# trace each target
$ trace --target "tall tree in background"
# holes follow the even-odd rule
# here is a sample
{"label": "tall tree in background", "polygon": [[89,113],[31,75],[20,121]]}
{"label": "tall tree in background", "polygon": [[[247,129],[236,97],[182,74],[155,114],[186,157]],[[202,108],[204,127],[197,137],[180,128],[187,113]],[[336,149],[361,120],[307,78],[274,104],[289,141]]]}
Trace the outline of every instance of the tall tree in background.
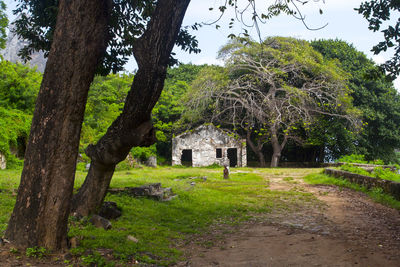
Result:
{"label": "tall tree in background", "polygon": [[[370,73],[376,72],[377,68],[374,62],[366,57],[366,55],[356,50],[352,45],[340,40],[318,40],[311,42],[311,45],[325,57],[331,59],[337,59],[342,69],[350,74],[349,81],[349,86],[352,92],[353,103],[361,112],[362,119],[364,123],[363,129],[357,137],[353,140],[343,137],[336,145],[341,144],[341,147],[335,148],[342,152],[348,148],[354,147],[352,151],[347,151],[347,153],[357,153],[365,155],[367,160],[382,159],[387,163],[396,161],[395,149],[400,147],[400,130],[398,126],[400,123],[400,96],[392,84],[383,73],[379,73],[373,79],[367,75]],[[347,142],[343,142],[346,138]],[[335,125],[330,124],[331,127]]]}
{"label": "tall tree in background", "polygon": [[16,203],[5,234],[8,239],[17,245],[26,246],[43,246],[54,249],[59,249],[67,246],[67,224],[70,208],[80,134],[87,94],[98,64],[106,49],[108,19],[111,6],[108,0],[93,0],[83,1],[75,0],[67,1],[61,0],[51,49],[36,104],[23,170]]}
{"label": "tall tree in background", "polygon": [[[326,60],[306,42],[290,38],[268,38],[261,44],[257,43],[247,39],[243,40],[235,40],[221,49],[220,54],[225,57],[230,78],[230,82],[226,86],[212,85],[212,81],[207,81],[198,88],[204,98],[212,98],[215,102],[214,107],[216,111],[214,117],[221,123],[231,123],[235,129],[240,128],[244,130],[248,144],[259,158],[261,167],[266,167],[262,149],[265,144],[270,143],[273,150],[271,162],[271,167],[277,167],[283,149],[290,139],[300,144],[305,142],[297,129],[301,128],[307,130],[316,120],[319,114],[335,117],[342,117],[355,124],[356,119],[355,113],[352,109],[351,100],[348,96],[349,92],[346,85],[346,76],[340,68],[332,61]],[[194,100],[195,105],[198,100]]]}
{"label": "tall tree in background", "polygon": [[[387,72],[389,76],[393,79],[400,74],[400,17],[395,17],[399,15],[400,9],[400,0],[371,0],[362,3],[356,10],[366,18],[369,24],[369,29],[375,32],[381,30],[381,26],[385,25],[386,29],[382,30],[384,36],[384,40],[380,42],[372,48],[373,54],[378,54],[389,49],[393,48],[394,52],[393,57],[389,60],[382,64],[382,68]],[[390,25],[389,21],[392,19],[395,21],[394,25]],[[389,24],[386,28],[385,24]]]}

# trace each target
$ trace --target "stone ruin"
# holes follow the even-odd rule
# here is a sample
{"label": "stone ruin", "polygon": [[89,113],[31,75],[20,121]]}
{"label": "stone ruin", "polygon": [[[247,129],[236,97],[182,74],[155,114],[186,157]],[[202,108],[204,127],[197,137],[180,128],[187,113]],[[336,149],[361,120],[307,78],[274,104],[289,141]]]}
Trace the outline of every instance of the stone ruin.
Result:
{"label": "stone ruin", "polygon": [[210,124],[211,125],[202,125],[192,131],[186,132],[175,137],[172,141],[172,165],[184,165],[196,167],[201,167],[216,164],[221,166],[240,167],[244,167],[247,165],[246,146],[246,141],[224,131]]}
{"label": "stone ruin", "polygon": [[6,158],[4,154],[0,152],[0,169],[6,169]]}

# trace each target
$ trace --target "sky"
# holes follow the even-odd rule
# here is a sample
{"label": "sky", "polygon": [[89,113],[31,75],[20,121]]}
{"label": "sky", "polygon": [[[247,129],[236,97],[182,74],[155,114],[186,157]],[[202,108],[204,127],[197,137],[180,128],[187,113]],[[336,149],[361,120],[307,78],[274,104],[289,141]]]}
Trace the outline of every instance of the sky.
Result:
{"label": "sky", "polygon": [[[299,7],[305,19],[307,26],[314,29],[327,25],[320,30],[308,30],[301,21],[285,14],[278,16],[259,24],[260,31],[260,35],[263,39],[270,36],[278,36],[293,37],[306,40],[325,39],[340,39],[354,45],[356,49],[363,52],[377,63],[381,63],[390,58],[390,53],[375,55],[370,51],[373,46],[383,39],[383,34],[379,32],[374,33],[368,30],[368,22],[359,14],[353,9],[359,6],[362,0],[311,0],[306,4]],[[217,52],[228,40],[227,36],[231,33],[238,34],[243,31],[243,24],[235,21],[235,26],[232,30],[228,26],[230,18],[234,17],[234,13],[231,8],[225,13],[221,20],[214,24],[208,25],[219,17],[218,7],[226,1],[224,0],[192,0],[186,14],[183,25],[189,26],[195,23],[206,23],[200,29],[191,33],[196,36],[199,43],[199,48],[203,51],[199,54],[189,54],[178,49],[173,49],[177,57],[182,63],[205,64],[223,64],[217,57]],[[277,0],[256,0],[257,10],[265,12],[267,7]],[[15,6],[15,1],[11,0],[5,0],[7,7],[7,13],[11,21],[14,17],[11,11]],[[133,71],[136,67],[136,64],[132,58],[125,68],[129,71]],[[247,28],[252,37],[257,39],[258,35],[256,30],[253,26],[252,28]],[[244,12],[244,20],[247,24],[251,22],[249,12]],[[397,90],[400,91],[400,79],[398,78],[394,83]],[[248,2],[243,0],[238,0],[239,4]],[[222,27],[216,30],[216,24]],[[321,9],[323,13],[318,12]],[[212,11],[208,10],[213,7]]]}

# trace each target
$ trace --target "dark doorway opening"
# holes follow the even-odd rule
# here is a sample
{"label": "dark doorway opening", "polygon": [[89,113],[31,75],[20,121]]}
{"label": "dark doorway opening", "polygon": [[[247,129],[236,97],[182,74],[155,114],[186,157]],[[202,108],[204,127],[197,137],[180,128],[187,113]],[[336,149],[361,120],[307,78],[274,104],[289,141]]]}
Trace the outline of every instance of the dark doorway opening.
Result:
{"label": "dark doorway opening", "polygon": [[181,164],[185,166],[192,166],[192,150],[190,149],[186,149],[182,150],[181,160]]}
{"label": "dark doorway opening", "polygon": [[222,158],[222,149],[221,148],[217,148],[216,151],[216,158]]}
{"label": "dark doorway opening", "polygon": [[227,153],[227,154],[229,161],[229,166],[232,167],[236,167],[237,165],[238,160],[237,155],[237,148],[228,148]]}

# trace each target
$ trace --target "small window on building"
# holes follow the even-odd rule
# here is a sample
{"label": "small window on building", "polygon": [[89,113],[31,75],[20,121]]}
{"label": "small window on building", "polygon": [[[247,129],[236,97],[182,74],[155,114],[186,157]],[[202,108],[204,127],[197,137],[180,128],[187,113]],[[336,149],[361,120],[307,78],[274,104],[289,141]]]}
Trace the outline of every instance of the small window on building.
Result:
{"label": "small window on building", "polygon": [[222,158],[222,149],[221,148],[217,148],[216,151],[216,158]]}

